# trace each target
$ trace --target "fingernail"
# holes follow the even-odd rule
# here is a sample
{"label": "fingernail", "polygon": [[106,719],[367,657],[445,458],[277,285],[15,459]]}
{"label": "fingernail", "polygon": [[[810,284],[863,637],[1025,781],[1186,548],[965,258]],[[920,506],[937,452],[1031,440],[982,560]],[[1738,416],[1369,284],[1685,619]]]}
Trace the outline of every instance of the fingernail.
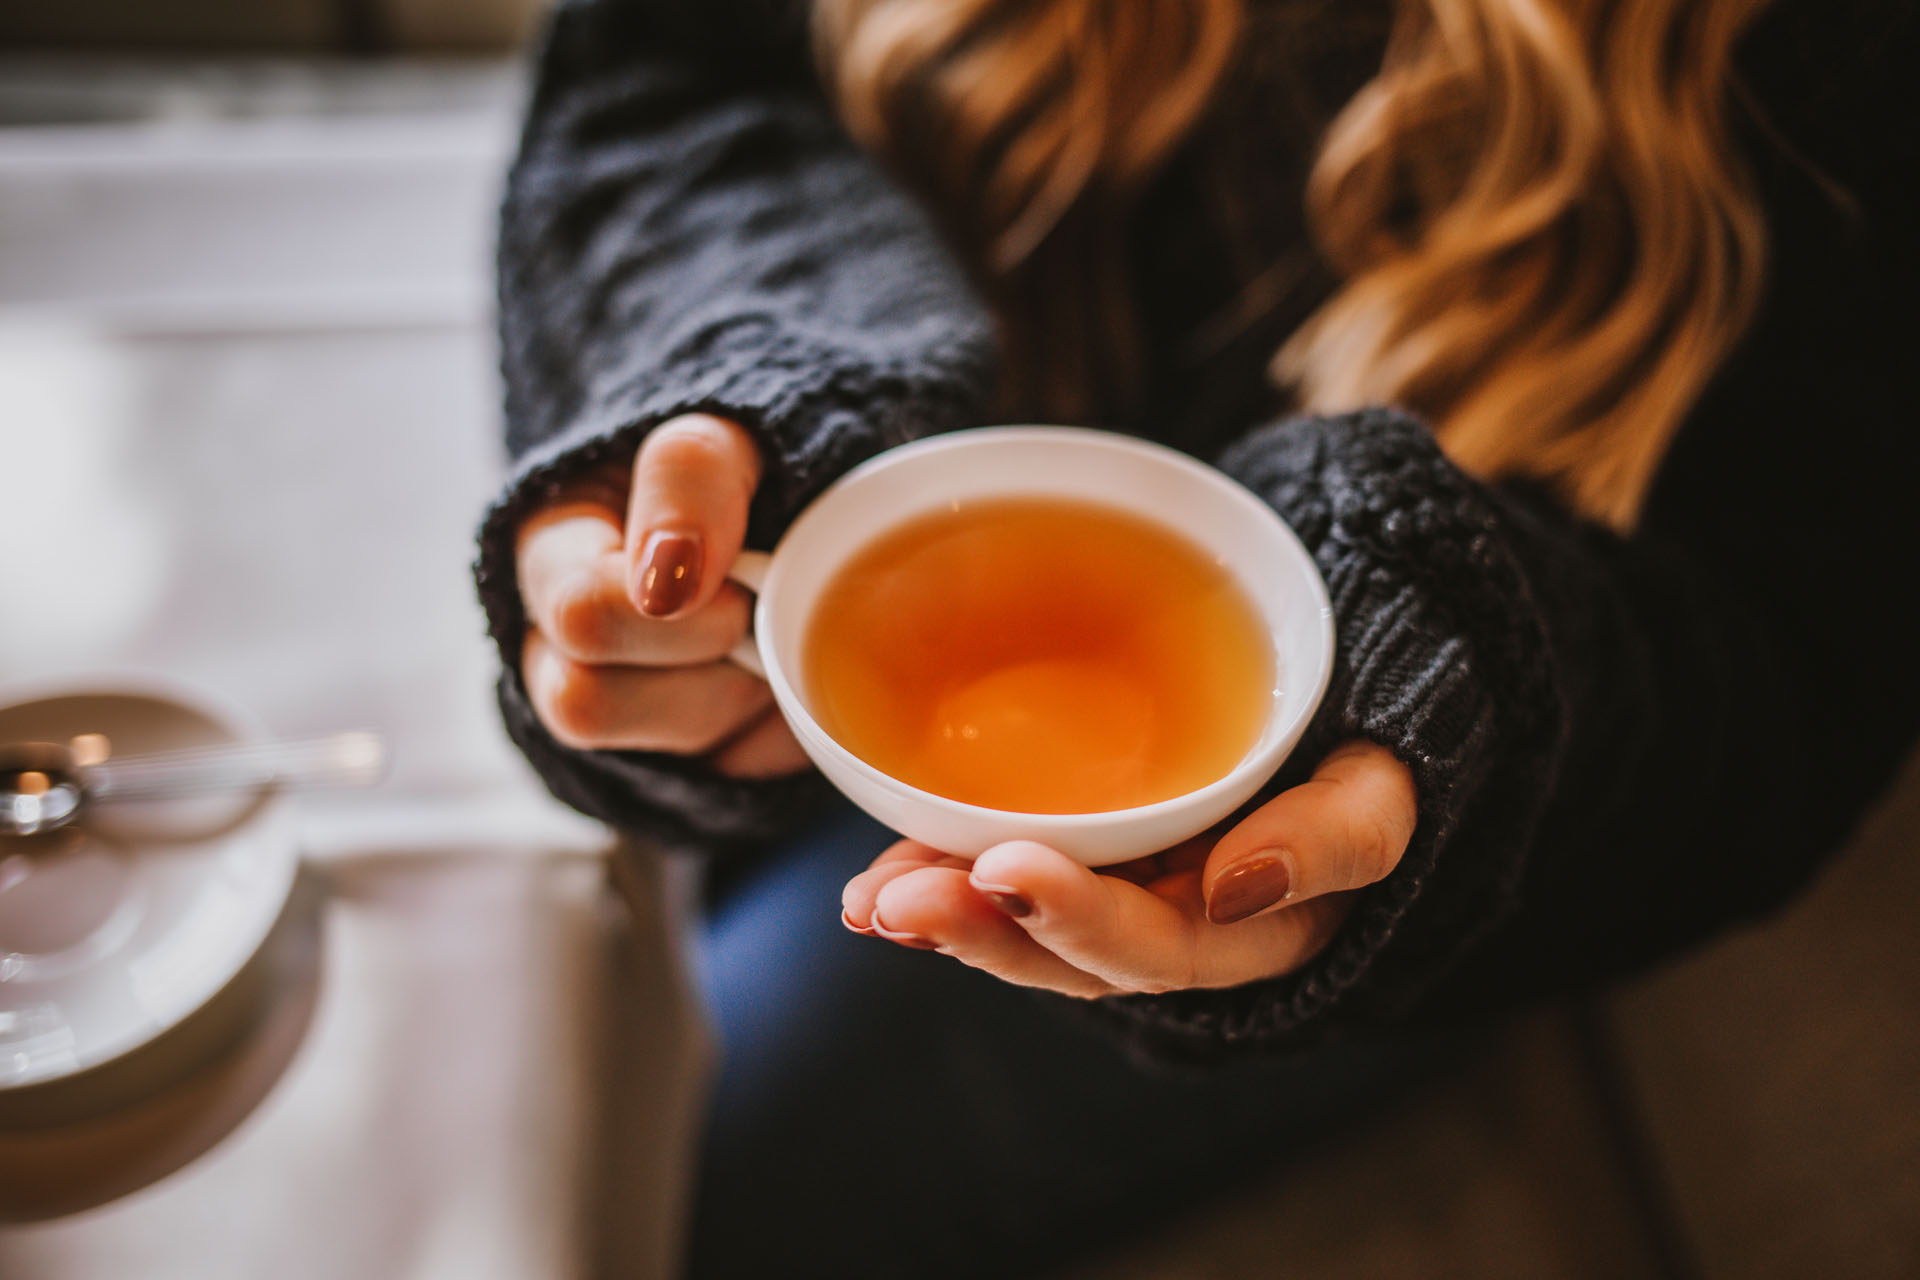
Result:
{"label": "fingernail", "polygon": [[1215,881],[1206,902],[1206,915],[1213,924],[1227,924],[1248,918],[1276,904],[1287,895],[1290,884],[1290,872],[1283,852],[1273,851],[1252,855],[1230,868]]}
{"label": "fingernail", "polygon": [[844,908],[841,915],[843,926],[853,932],[865,936],[874,936],[875,931],[871,928],[861,926],[854,922]]}
{"label": "fingernail", "polygon": [[937,950],[937,944],[919,935],[907,932],[894,931],[886,928],[876,914],[870,917],[873,932],[879,936],[901,945],[924,950]]}
{"label": "fingernail", "polygon": [[1033,902],[1019,891],[1001,886],[991,886],[974,882],[973,887],[999,910],[1012,918],[1023,918],[1029,916],[1035,908]]}
{"label": "fingernail", "polygon": [[703,547],[700,535],[656,530],[649,535],[643,545],[638,576],[637,600],[641,613],[658,618],[670,617],[686,606],[698,590],[703,559]]}

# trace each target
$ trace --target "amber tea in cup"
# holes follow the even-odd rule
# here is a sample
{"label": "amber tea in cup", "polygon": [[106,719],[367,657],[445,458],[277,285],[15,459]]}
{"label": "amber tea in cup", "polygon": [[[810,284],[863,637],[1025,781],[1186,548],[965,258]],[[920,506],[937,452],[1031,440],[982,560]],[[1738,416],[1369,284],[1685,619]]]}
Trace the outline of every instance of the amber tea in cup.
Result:
{"label": "amber tea in cup", "polygon": [[772,553],[742,553],[728,575],[757,595],[753,633],[728,657],[765,678],[796,740],[827,780],[887,828],[956,857],[971,858],[1006,840],[1037,840],[1092,868],[1171,848],[1226,818],[1258,792],[1299,742],[1331,676],[1334,639],[1327,589],[1308,550],[1262,498],[1202,461],[1145,440],[1084,428],[1009,425],[946,432],[884,450],[837,479],[798,514]]}
{"label": "amber tea in cup", "polygon": [[858,758],[913,787],[974,806],[1035,814],[1083,814],[1128,809],[1188,794],[1230,774],[1258,739],[1274,707],[1275,665],[1271,630],[1229,571],[1201,547],[1173,530],[1123,509],[1081,500],[1034,496],[958,501],[884,531],[850,557],[820,591],[807,627],[802,666],[810,704],[822,728]]}

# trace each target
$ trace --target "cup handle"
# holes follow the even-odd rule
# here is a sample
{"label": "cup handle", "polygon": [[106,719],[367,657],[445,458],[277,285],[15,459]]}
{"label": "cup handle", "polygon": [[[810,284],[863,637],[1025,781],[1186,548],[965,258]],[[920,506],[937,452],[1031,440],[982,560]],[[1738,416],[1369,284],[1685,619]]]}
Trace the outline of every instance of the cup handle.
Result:
{"label": "cup handle", "polygon": [[[760,591],[772,559],[767,552],[741,551],[726,576],[755,595]],[[748,672],[762,679],[766,679],[766,670],[761,658],[756,636],[750,621],[748,633],[727,653],[727,659]]]}

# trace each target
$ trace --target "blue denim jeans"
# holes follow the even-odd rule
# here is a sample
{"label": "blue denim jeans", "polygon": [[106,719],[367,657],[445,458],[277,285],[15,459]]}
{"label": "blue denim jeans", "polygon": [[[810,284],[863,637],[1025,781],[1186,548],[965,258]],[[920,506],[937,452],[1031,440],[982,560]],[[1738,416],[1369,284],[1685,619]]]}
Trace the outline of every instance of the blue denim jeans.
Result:
{"label": "blue denim jeans", "polygon": [[1175,1073],[1135,1063],[1108,1034],[1074,1017],[1061,998],[1018,989],[936,953],[913,951],[846,931],[839,921],[841,886],[895,838],[849,806],[729,886],[707,918],[697,965],[723,1054],[700,1166],[689,1253],[691,1275],[703,1278],[1016,1277],[1112,1246],[1276,1164],[1305,1143],[1381,1102],[1449,1056],[1447,1047],[1427,1040],[1345,1041],[1304,1055]]}

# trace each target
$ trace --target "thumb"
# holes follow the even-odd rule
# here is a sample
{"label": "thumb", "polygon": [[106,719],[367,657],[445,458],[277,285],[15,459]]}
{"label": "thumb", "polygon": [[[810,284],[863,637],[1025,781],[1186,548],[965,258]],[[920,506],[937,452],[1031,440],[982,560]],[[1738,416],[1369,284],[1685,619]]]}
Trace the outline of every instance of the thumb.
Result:
{"label": "thumb", "polygon": [[745,534],[749,506],[760,476],[761,456],[754,440],[739,424],[706,414],[687,414],[662,423],[645,438],[635,458],[625,529],[628,591],[641,614],[662,619],[696,611],[711,601],[740,550]]}
{"label": "thumb", "polygon": [[1309,781],[1285,791],[1247,817],[1217,842],[1201,875],[1207,916],[1214,924],[1233,924],[1284,902],[1290,904],[1370,885],[1393,871],[1411,839],[1418,815],[1418,798],[1410,770],[1385,747],[1357,739],[1338,747],[1323,760]]}

